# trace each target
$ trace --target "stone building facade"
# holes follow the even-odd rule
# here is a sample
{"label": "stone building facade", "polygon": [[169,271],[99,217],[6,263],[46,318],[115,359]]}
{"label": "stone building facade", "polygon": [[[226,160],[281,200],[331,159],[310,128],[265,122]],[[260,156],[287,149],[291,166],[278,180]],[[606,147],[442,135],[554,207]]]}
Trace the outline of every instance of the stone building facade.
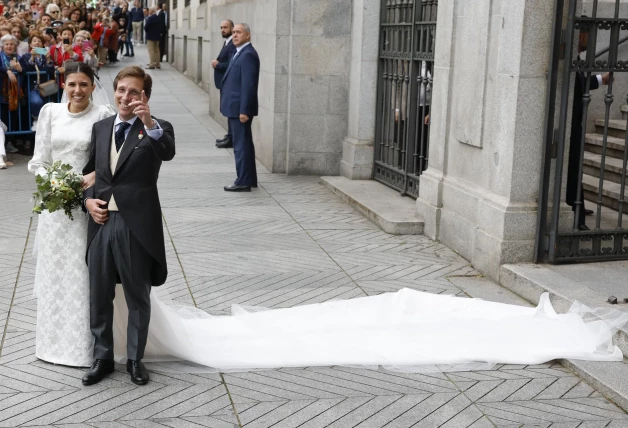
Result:
{"label": "stone building facade", "polygon": [[226,121],[219,112],[219,91],[214,87],[211,62],[217,55],[223,42],[220,32],[220,22],[225,19],[248,23],[252,30],[252,43],[258,51],[261,61],[261,70],[259,90],[260,112],[253,125],[257,157],[270,171],[292,174],[338,175],[340,168],[342,144],[347,132],[349,92],[349,76],[351,64],[351,42],[352,2],[347,0],[258,0],[240,1],[210,0],[199,4],[194,0],[188,3],[171,4],[170,57],[176,67],[210,94],[209,114],[226,126]]}
{"label": "stone building facade", "polygon": [[424,233],[456,250],[482,272],[497,280],[501,264],[533,260],[544,135],[543,129],[552,31],[554,2],[545,0],[205,0],[189,0],[185,3],[171,4],[171,57],[176,67],[210,94],[209,115],[226,125],[219,112],[219,95],[213,84],[211,60],[216,57],[222,43],[218,25],[223,18],[251,24],[253,43],[260,55],[262,67],[260,82],[260,114],[253,126],[257,157],[272,172],[292,174],[342,175],[350,179],[372,179],[376,132],[381,96],[378,92],[378,69],[383,42],[380,38],[382,11],[390,8],[438,6],[431,88],[431,107],[429,137],[429,167],[421,174],[416,213],[425,221]]}

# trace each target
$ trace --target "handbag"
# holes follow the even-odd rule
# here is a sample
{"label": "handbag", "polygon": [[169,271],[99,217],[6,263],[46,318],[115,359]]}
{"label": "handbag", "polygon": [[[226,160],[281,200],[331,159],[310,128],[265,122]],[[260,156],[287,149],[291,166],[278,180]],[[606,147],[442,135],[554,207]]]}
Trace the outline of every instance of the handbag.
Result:
{"label": "handbag", "polygon": [[39,93],[42,98],[49,97],[58,93],[58,86],[56,80],[49,80],[43,83],[40,82],[40,74],[39,69],[35,63],[35,67],[37,72],[37,89]]}

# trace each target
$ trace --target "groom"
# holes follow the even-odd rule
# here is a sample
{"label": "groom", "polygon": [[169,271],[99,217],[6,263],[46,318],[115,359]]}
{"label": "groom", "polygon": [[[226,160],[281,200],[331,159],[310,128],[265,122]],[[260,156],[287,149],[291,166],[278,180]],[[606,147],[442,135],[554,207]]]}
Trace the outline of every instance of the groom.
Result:
{"label": "groom", "polygon": [[95,361],[81,381],[85,385],[95,384],[114,371],[113,304],[116,283],[121,281],[128,308],[127,345],[127,369],[134,384],[143,385],[150,379],[142,361],[147,339],[150,317],[150,287],[162,285],[168,277],[160,205],[157,188],[157,180],[162,161],[170,161],[175,155],[174,129],[169,122],[152,118],[148,103],[151,93],[152,79],[137,65],[121,69],[114,81],[114,96],[119,114],[95,123],[92,130],[93,151],[89,162],[83,171],[84,175],[96,170],[96,184],[84,192],[85,206],[91,217],[88,227],[88,245],[86,259],[89,267],[90,285],[90,319],[91,331],[95,339],[94,352]]}

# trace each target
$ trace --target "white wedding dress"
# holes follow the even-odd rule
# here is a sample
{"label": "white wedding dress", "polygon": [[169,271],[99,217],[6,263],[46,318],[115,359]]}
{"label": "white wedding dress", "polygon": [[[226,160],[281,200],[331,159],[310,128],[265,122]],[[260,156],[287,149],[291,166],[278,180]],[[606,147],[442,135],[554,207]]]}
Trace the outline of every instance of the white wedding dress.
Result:
{"label": "white wedding dress", "polygon": [[[559,358],[567,358],[600,361],[621,361],[622,353],[612,342],[612,335],[628,318],[628,313],[592,311],[578,304],[567,314],[557,315],[545,294],[537,308],[515,306],[474,299],[430,294],[407,289],[395,293],[274,310],[234,306],[232,316],[212,316],[195,308],[164,304],[153,292],[151,296],[152,315],[144,361],[158,362],[180,360],[194,364],[157,365],[161,369],[190,371],[203,370],[235,371],[274,368],[339,365],[388,368],[402,371],[464,370],[487,367],[494,363],[536,364]],[[72,366],[89,366],[92,362],[92,338],[89,327],[89,279],[85,261],[87,216],[79,211],[72,222],[61,212],[40,214],[36,241],[37,263],[35,286],[37,297],[37,356],[45,361]],[[115,113],[109,106],[91,106],[81,114],[70,114],[66,104],[46,104],[40,113],[34,158],[29,164],[29,170],[36,173],[57,159],[70,164],[78,171],[88,162],[92,123]],[[122,363],[125,358],[127,311],[122,289],[118,284],[114,306],[114,338],[116,359]]]}
{"label": "white wedding dress", "polygon": [[[91,366],[93,340],[89,327],[89,287],[88,272],[85,260],[87,229],[87,217],[79,208],[74,214],[74,221],[70,220],[62,210],[52,213],[45,211],[39,216],[34,252],[36,256],[35,291],[37,298],[36,356],[41,359],[53,363],[74,366]],[[37,128],[34,155],[28,166],[30,172],[40,175],[57,160],[72,166],[74,170],[80,172],[87,163],[91,152],[91,132],[94,123],[116,113],[109,105],[91,105],[81,113],[71,114],[66,103],[49,103],[44,105],[40,113]]]}

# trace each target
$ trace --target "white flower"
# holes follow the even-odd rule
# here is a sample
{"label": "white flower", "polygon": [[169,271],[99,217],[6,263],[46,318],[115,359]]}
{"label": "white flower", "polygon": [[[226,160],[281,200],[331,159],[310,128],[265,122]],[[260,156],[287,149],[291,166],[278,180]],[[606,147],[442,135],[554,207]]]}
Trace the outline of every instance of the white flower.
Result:
{"label": "white flower", "polygon": [[54,178],[53,177],[50,181],[51,184],[53,188],[58,188],[59,186],[59,182]]}

